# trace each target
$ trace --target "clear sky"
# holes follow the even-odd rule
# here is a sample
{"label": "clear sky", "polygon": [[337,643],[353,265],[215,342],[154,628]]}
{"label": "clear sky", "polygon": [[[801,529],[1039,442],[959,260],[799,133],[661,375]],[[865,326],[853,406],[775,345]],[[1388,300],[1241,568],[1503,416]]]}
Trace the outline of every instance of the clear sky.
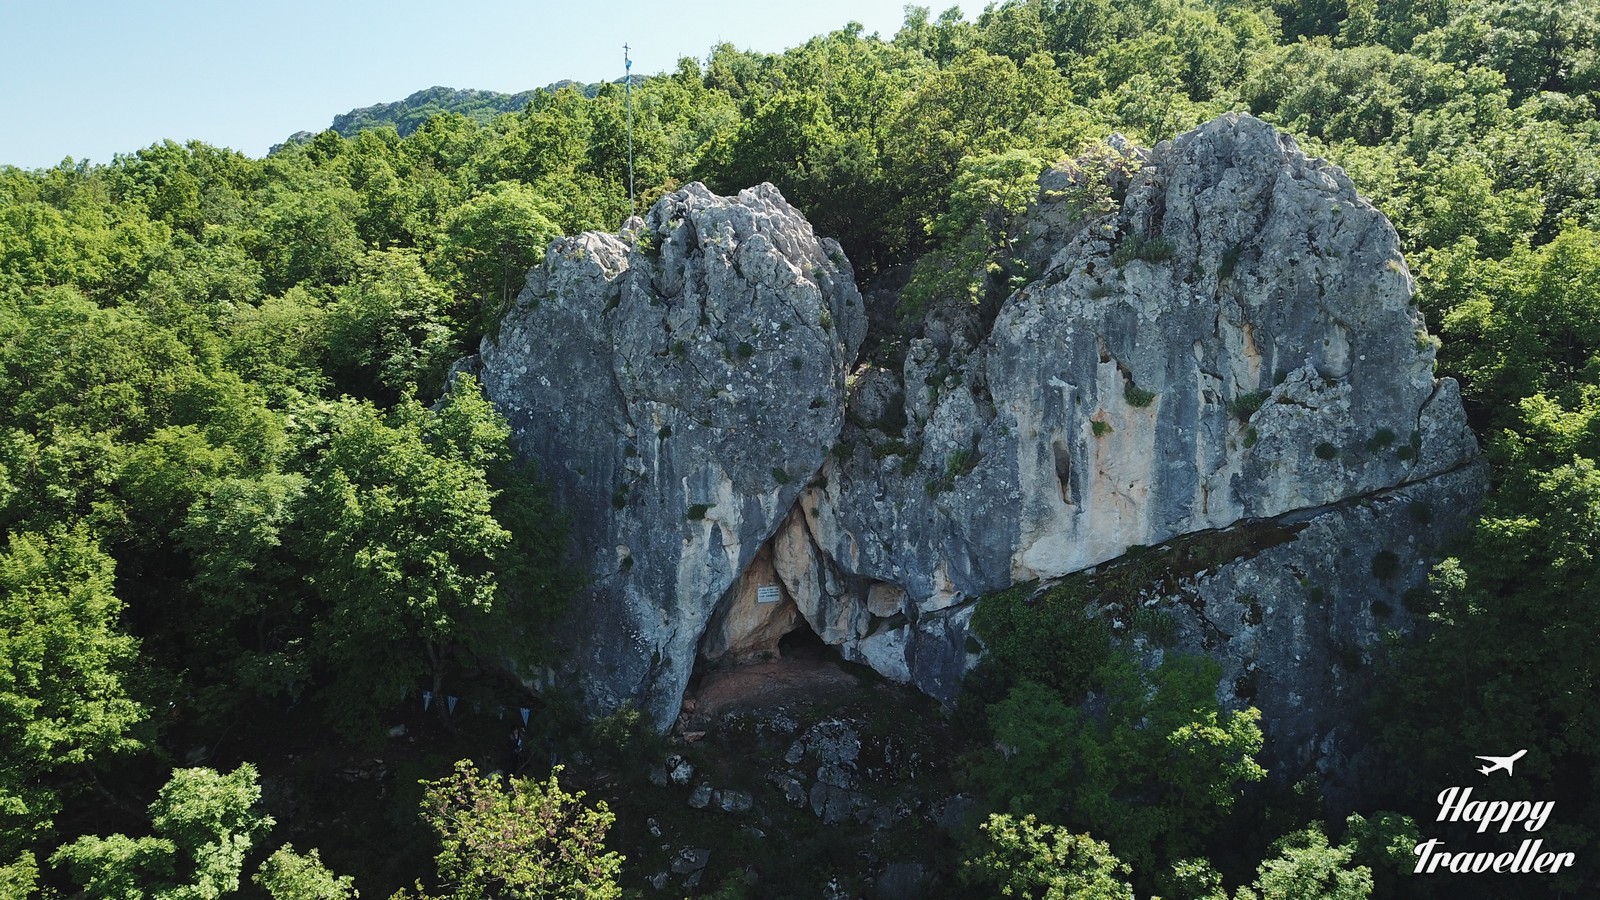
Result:
{"label": "clear sky", "polygon": [[[66,157],[103,162],[159,141],[197,139],[259,156],[295,131],[325,129],[335,115],[354,108],[398,99],[432,85],[517,92],[567,78],[589,83],[622,77],[622,43],[634,46],[635,74],[670,71],[682,55],[704,59],[713,45],[725,40],[743,49],[778,51],[854,21],[888,38],[903,21],[904,0],[800,0],[796,2],[529,2],[478,0],[448,3],[407,0],[190,0],[90,0],[71,4],[0,0],[0,163],[30,168],[52,166]],[[973,19],[984,3],[944,0],[928,4],[935,11],[957,4]]]}

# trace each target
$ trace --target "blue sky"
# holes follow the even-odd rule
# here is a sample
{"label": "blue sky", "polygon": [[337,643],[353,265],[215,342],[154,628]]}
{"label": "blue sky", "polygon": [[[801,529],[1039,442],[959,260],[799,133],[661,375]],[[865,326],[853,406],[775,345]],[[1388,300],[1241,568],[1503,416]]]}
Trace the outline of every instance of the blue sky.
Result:
{"label": "blue sky", "polygon": [[[633,45],[636,73],[670,71],[682,55],[704,59],[713,45],[725,40],[745,49],[777,51],[855,20],[887,38],[903,21],[904,0],[804,0],[794,3],[738,2],[674,3],[548,3],[477,0],[456,3],[277,0],[273,2],[90,1],[66,5],[27,0],[0,0],[0,163],[32,168],[54,165],[66,157],[104,162],[163,139],[201,140],[258,156],[294,131],[324,129],[335,115],[356,107],[394,100],[431,85],[516,92],[568,78],[586,82],[620,78],[622,43]],[[985,4],[968,0],[958,4],[973,19]],[[936,13],[953,2],[927,4]]]}

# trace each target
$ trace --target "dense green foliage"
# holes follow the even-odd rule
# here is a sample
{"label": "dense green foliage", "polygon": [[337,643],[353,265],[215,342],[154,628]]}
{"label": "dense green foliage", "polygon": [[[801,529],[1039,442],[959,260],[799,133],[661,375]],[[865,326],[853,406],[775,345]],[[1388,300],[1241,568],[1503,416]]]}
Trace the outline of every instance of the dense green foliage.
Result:
{"label": "dense green foliage", "polygon": [[963,878],[1007,896],[1039,897],[1043,900],[1132,900],[1132,890],[1120,877],[1128,871],[1110,852],[1109,847],[1085,834],[1075,835],[1063,828],[1040,823],[1031,814],[1020,819],[1002,815],[992,815],[981,827],[982,836],[978,852],[964,864]]}
{"label": "dense green foliage", "polygon": [[514,898],[518,900],[614,900],[622,895],[616,883],[623,858],[604,849],[603,841],[614,819],[603,802],[593,809],[582,804],[584,793],[567,794],[557,782],[558,766],[544,782],[514,778],[503,788],[496,777],[481,777],[470,763],[462,761],[448,778],[424,783],[423,817],[440,836],[442,848],[437,859],[440,877],[454,900],[482,900],[486,898]]}
{"label": "dense green foliage", "polygon": [[[175,755],[196,747],[243,762],[283,714],[299,729],[327,721],[356,742],[377,731],[404,696],[468,687],[492,705],[499,671],[538,663],[548,622],[573,588],[560,516],[508,449],[506,428],[467,379],[446,390],[443,372],[495,324],[554,234],[618,226],[629,211],[622,87],[612,84],[534,92],[503,115],[489,95],[423,93],[257,159],[201,144],[160,143],[102,165],[0,170],[0,833],[0,894],[67,888],[74,876],[95,895],[211,896],[238,883],[280,897],[345,897],[353,886],[288,847],[255,866],[254,779],[178,769],[142,820]],[[777,55],[722,46],[635,85],[633,150],[641,203],[697,178],[726,193],[769,180],[844,247],[862,280],[906,278],[898,335],[874,335],[873,351],[891,355],[927,308],[993,309],[1028,273],[1014,255],[1010,225],[1044,166],[1075,158],[1084,212],[1113,208],[1121,157],[1084,146],[1115,130],[1150,144],[1229,109],[1256,113],[1341,165],[1396,225],[1418,281],[1420,303],[1494,464],[1494,488],[1470,541],[1412,604],[1430,623],[1419,640],[1394,647],[1374,722],[1407,784],[1445,784],[1484,747],[1529,747],[1515,790],[1561,800],[1562,844],[1581,846],[1599,834],[1600,585],[1600,10],[1581,0],[1291,3],[1286,0],[1010,0],[972,21],[914,6],[892,39],[849,26]],[[1403,817],[1353,821],[1343,838],[1276,810],[1242,858],[1207,861],[1253,779],[1261,732],[1249,712],[1219,709],[1195,660],[1135,668],[1129,643],[1073,596],[1019,593],[986,606],[989,659],[960,722],[1016,754],[980,753],[970,768],[990,807],[1010,813],[973,845],[972,883],[1032,894],[1082,882],[1117,897],[1125,859],[1141,893],[1169,879],[1173,895],[1350,896],[1395,891]],[[1431,795],[1397,789],[1391,805],[1424,819]],[[456,891],[471,880],[466,856],[442,860]],[[1129,620],[1145,646],[1161,646],[1162,622]],[[101,807],[133,809],[100,829]],[[1126,252],[1159,256],[1157,237]],[[594,831],[583,851],[604,862]]]}
{"label": "dense green foliage", "polygon": [[261,793],[255,769],[246,763],[227,776],[204,768],[176,770],[149,809],[154,836],[131,838],[118,833],[109,837],[84,836],[58,850],[51,861],[68,868],[89,897],[123,900],[215,900],[238,891],[246,857],[259,834],[274,824],[256,809]]}

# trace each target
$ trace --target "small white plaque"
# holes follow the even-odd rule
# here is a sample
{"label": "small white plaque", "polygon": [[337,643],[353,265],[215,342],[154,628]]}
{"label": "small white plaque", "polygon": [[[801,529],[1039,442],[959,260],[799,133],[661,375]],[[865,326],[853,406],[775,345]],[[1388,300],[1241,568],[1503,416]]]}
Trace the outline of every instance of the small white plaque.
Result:
{"label": "small white plaque", "polygon": [[757,603],[776,603],[780,601],[780,593],[778,585],[760,585],[757,590]]}

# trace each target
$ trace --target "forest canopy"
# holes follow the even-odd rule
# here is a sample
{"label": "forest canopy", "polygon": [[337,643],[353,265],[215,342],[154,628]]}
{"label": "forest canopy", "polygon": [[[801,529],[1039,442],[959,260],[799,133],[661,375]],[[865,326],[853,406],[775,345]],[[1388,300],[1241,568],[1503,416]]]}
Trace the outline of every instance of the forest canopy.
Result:
{"label": "forest canopy", "polygon": [[[719,45],[633,87],[631,148],[638,202],[628,196],[629,117],[621,84],[537,91],[515,112],[440,112],[402,125],[328,130],[259,159],[197,142],[152,144],[103,164],[0,170],[0,868],[0,893],[139,884],[153,896],[213,896],[242,887],[282,896],[341,896],[348,887],[317,857],[267,845],[251,749],[284,717],[359,745],[402,700],[459,691],[485,703],[518,703],[507,683],[547,661],[550,624],[576,590],[561,513],[510,448],[508,427],[470,379],[444,376],[497,322],[556,235],[616,228],[632,213],[692,179],[727,194],[766,180],[844,247],[863,285],[908,283],[895,329],[915,330],[918,311],[943,304],[997,304],[1012,288],[1005,223],[1029,202],[1042,169],[1083,155],[1115,132],[1148,146],[1229,110],[1258,115],[1341,167],[1398,228],[1429,327],[1442,341],[1438,374],[1456,377],[1495,474],[1481,520],[1414,603],[1427,627],[1392,650],[1373,718],[1394,769],[1427,784],[1483,747],[1541,747],[1522,788],[1561,799],[1573,846],[1600,836],[1600,558],[1600,6],[1579,0],[1008,0],[972,20],[914,5],[892,38],[849,25],[776,55]],[[1047,672],[1006,683],[980,725],[1035,752],[1071,732],[1071,759],[1121,759],[1099,784],[1041,794],[1023,766],[1001,766],[978,779],[1010,813],[986,823],[962,877],[998,890],[1047,891],[1062,883],[1123,897],[1129,863],[1135,884],[1226,897],[1202,837],[1255,771],[1261,733],[1246,713],[1205,709],[1202,672],[1179,664],[1137,677],[1111,654],[1064,688]],[[1404,827],[1304,818],[1235,883],[1241,896],[1311,896],[1293,883],[1323,884],[1321,896],[1420,896],[1379,849]],[[1149,716],[1166,716],[1211,762],[1194,773],[1149,771],[1138,754]],[[1089,728],[1077,705],[1087,684],[1110,685],[1117,714]],[[194,747],[233,774],[176,765]],[[1569,886],[1595,883],[1595,860],[1583,859]],[[436,809],[448,770],[424,771]],[[598,845],[602,816],[588,816],[585,845]]]}

